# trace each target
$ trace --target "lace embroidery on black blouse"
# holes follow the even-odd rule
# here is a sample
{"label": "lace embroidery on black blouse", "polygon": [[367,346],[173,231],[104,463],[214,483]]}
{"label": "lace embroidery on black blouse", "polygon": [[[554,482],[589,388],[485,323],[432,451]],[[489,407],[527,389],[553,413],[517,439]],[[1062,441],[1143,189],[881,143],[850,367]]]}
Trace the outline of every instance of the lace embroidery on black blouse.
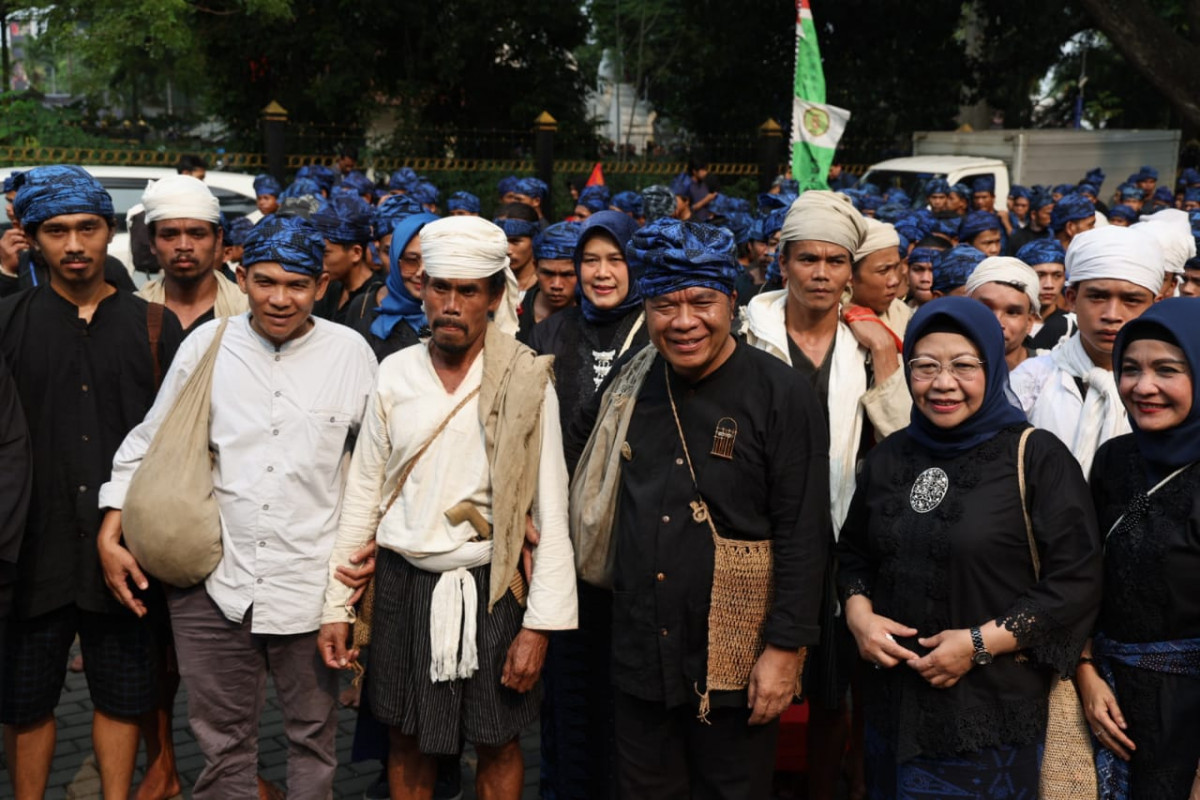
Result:
{"label": "lace embroidery on black blouse", "polygon": [[[1124,517],[1106,540],[1104,593],[1102,598],[1100,626],[1111,639],[1133,642],[1162,640],[1170,637],[1167,611],[1172,604],[1172,594],[1165,575],[1165,561],[1173,533],[1188,518],[1196,492],[1200,490],[1200,469],[1190,468],[1174,478],[1151,497],[1147,497],[1145,482],[1136,479],[1123,496],[1110,498],[1102,518],[1113,519],[1123,513]],[[1130,448],[1125,475],[1142,476],[1146,468],[1136,448]]]}
{"label": "lace embroidery on black blouse", "polygon": [[1068,677],[1073,673],[1076,661],[1083,646],[1085,637],[1074,635],[1069,627],[1060,624],[1039,603],[1023,597],[1004,615],[996,619],[996,624],[1014,633],[1019,649],[1024,650],[1026,656],[1039,664],[1053,668],[1061,677]]}
{"label": "lace embroidery on black blouse", "polygon": [[848,582],[842,589],[842,598],[843,602],[851,596],[862,595],[868,597],[872,596],[870,588],[864,580],[857,578]]}

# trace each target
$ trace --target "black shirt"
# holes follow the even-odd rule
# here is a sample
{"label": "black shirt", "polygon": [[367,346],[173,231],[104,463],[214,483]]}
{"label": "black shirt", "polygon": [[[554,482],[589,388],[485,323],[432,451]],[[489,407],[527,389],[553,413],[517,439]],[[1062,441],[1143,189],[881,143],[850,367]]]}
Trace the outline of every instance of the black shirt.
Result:
{"label": "black shirt", "polygon": [[[844,595],[867,594],[876,613],[919,630],[917,638],[896,638],[919,656],[929,652],[915,641],[951,629],[963,629],[997,620],[1012,632],[1029,660],[1019,661],[1016,654],[998,655],[990,666],[970,670],[950,689],[932,687],[904,663],[887,670],[865,670],[867,721],[886,739],[902,761],[918,755],[939,756],[1001,745],[1025,745],[1044,738],[1051,674],[1071,674],[1101,601],[1101,545],[1088,488],[1077,461],[1053,433],[1033,431],[1025,450],[1027,502],[1041,562],[1041,580],[1035,581],[1021,501],[1016,459],[1021,426],[1017,425],[954,458],[937,458],[911,439],[906,429],[890,435],[867,454],[837,547],[839,585]],[[918,478],[936,467],[947,479],[943,497],[930,508],[920,502],[936,492],[918,493]]]}
{"label": "black shirt", "polygon": [[535,283],[525,292],[517,308],[518,322],[518,330],[515,336],[519,342],[528,345],[533,329],[537,323],[535,317],[535,312],[534,308],[537,295],[540,290],[539,284]]}
{"label": "black shirt", "polygon": [[364,295],[374,295],[385,283],[377,275],[373,274],[357,288],[348,292],[347,302],[339,308],[339,304],[346,286],[338,281],[330,281],[324,296],[314,304],[312,315],[345,325],[350,325],[350,309],[355,300]]}
{"label": "black shirt", "polygon": [[[121,290],[100,301],[90,323],[78,318],[78,308],[45,284],[0,301],[0,350],[11,367],[28,424],[33,455],[33,492],[19,562],[19,577],[14,606],[17,618],[33,617],[73,603],[86,610],[105,612],[120,610],[104,585],[95,542],[102,517],[97,503],[100,486],[110,478],[113,457],[128,432],[143,420],[155,397],[154,365],[148,339],[147,302]],[[165,309],[158,355],[164,374],[183,336],[176,315]]]}
{"label": "black shirt", "polygon": [[[773,356],[739,342],[727,361],[700,382],[690,385],[669,370],[669,377],[702,495],[722,536],[742,540],[772,540],[775,571],[775,598],[765,624],[764,642],[790,650],[813,644],[818,640],[818,613],[830,531],[827,438],[817,398],[806,380]],[[615,527],[612,671],[614,685],[623,692],[671,707],[697,703],[696,687],[705,688],[709,600],[713,581],[714,545],[707,523],[693,521],[690,503],[697,499],[667,396],[668,368],[657,356],[638,395],[627,435],[630,456],[624,461]],[[724,417],[737,422],[732,461],[711,455],[715,429]],[[599,393],[569,433],[569,464],[598,413]],[[745,701],[745,692],[712,692],[713,706]]]}
{"label": "black shirt", "polygon": [[560,419],[563,430],[567,430],[573,418],[593,397],[620,357],[639,351],[649,341],[643,310],[639,305],[617,320],[601,323],[588,323],[579,307],[569,308],[552,315],[534,326],[529,338],[529,346],[540,355],[553,355],[555,384],[560,406]]}
{"label": "black shirt", "polygon": [[1051,349],[1058,344],[1060,339],[1067,334],[1068,328],[1067,313],[1059,308],[1057,308],[1043,319],[1043,326],[1032,339],[1031,343],[1034,349]]}
{"label": "black shirt", "polygon": [[386,340],[381,339],[372,332],[371,327],[378,316],[377,310],[378,306],[375,294],[361,294],[346,306],[346,324],[364,337],[380,362],[389,355],[412,345],[420,343],[422,335],[428,337],[428,328],[419,333],[402,320],[394,326]]}
{"label": "black shirt", "polygon": [[[1132,433],[1105,442],[1096,454],[1090,483],[1102,536],[1124,515],[1123,524],[1106,537],[1104,560],[1104,592],[1097,629],[1115,641],[1131,643],[1200,639],[1200,469],[1194,464],[1150,496],[1142,512],[1130,507],[1165,475],[1150,476]],[[1129,728],[1127,733],[1138,746],[1130,763],[1131,797],[1187,798],[1200,754],[1200,728],[1194,723],[1200,711],[1200,677],[1112,663],[1118,699]]]}
{"label": "black shirt", "polygon": [[[789,336],[787,338],[790,358],[793,368],[808,380],[816,393],[822,409],[827,433],[829,432],[829,392],[832,369],[832,358],[836,343],[836,332],[820,366],[814,364]],[[870,419],[864,413],[862,429],[857,447],[857,456],[860,461],[874,442],[875,434]],[[865,365],[868,389],[874,385],[874,373],[869,359]]]}
{"label": "black shirt", "polygon": [[0,622],[8,617],[11,611],[13,588],[18,575],[17,564],[24,531],[31,489],[31,456],[28,432],[16,385],[4,359],[0,356]]}
{"label": "black shirt", "polygon": [[1009,240],[1005,251],[1007,255],[1014,256],[1026,244],[1032,241],[1043,238],[1050,238],[1051,234],[1050,229],[1043,229],[1039,231],[1034,231],[1031,226],[1015,230]]}

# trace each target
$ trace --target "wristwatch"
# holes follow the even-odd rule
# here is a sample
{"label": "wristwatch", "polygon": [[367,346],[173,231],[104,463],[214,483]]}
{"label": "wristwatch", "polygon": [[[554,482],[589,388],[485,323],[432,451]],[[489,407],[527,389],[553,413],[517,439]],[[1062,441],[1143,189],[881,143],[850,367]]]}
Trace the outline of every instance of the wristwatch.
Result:
{"label": "wristwatch", "polygon": [[974,648],[974,653],[972,657],[973,663],[978,666],[985,666],[993,663],[993,656],[986,648],[980,629],[977,627],[970,628],[970,634]]}

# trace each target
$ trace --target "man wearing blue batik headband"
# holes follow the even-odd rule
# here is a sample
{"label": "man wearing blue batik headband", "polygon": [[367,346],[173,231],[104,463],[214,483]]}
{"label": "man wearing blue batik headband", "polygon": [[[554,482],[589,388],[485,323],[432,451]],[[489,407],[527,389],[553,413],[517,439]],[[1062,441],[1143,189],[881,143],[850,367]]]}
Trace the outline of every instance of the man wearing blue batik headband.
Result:
{"label": "man wearing blue batik headband", "polygon": [[610,202],[610,195],[608,189],[602,185],[586,186],[580,193],[573,214],[573,221],[582,221],[591,215],[608,209]]}
{"label": "man wearing blue batik headband", "polygon": [[273,214],[278,210],[279,204],[278,198],[282,192],[282,185],[271,174],[263,173],[255,177],[253,185],[256,197],[256,206],[263,216]]}
{"label": "man wearing blue batik headband", "polygon": [[[15,382],[22,407],[6,409],[9,417],[24,416],[32,442],[32,501],[13,571],[12,611],[0,649],[5,679],[0,682],[0,717],[5,725],[5,748],[15,768],[9,774],[17,797],[44,796],[54,754],[56,708],[61,697],[71,645],[78,634],[93,710],[90,720],[97,761],[107,793],[124,796],[132,780],[139,742],[139,723],[154,710],[159,691],[155,666],[163,609],[162,588],[139,576],[136,616],[119,607],[112,598],[96,546],[101,520],[98,492],[110,476],[117,445],[153,405],[159,377],[165,373],[183,336],[177,317],[161,305],[152,305],[106,281],[105,261],[115,227],[113,201],[98,181],[78,166],[59,165],[33,168],[16,178],[14,208],[45,277],[36,286],[0,302],[0,352]],[[148,607],[157,619],[145,618]]]}
{"label": "man wearing blue batik headband", "polygon": [[[770,798],[779,716],[794,700],[806,646],[817,643],[819,609],[829,540],[828,439],[816,395],[805,380],[778,360],[735,339],[730,333],[735,311],[733,287],[738,271],[733,238],[726,229],[663,218],[637,231],[626,253],[643,297],[651,344],[623,362],[575,421],[566,442],[569,466],[576,463],[575,480],[589,482],[612,472],[604,453],[620,453],[617,485],[611,495],[609,513],[575,531],[579,559],[612,553],[612,685],[615,689],[616,793],[622,797],[711,797]],[[592,431],[587,461],[578,460]]]}
{"label": "man wearing blue batik headband", "polygon": [[335,192],[328,205],[313,216],[312,221],[325,240],[324,269],[330,280],[329,289],[313,311],[317,316],[347,325],[349,304],[360,296],[372,295],[383,285],[383,281],[372,269],[368,248],[373,236],[374,215],[371,207],[355,194]]}
{"label": "man wearing blue batik headband", "polygon": [[929,180],[925,187],[926,197],[930,210],[936,214],[946,210],[946,206],[950,187],[947,181],[942,178],[934,178]]}
{"label": "man wearing blue batik headband", "polygon": [[[375,356],[356,332],[311,316],[311,310],[330,280],[323,272],[324,239],[312,224],[297,217],[265,217],[248,235],[238,281],[248,297],[250,313],[229,318],[217,347],[212,384],[234,402],[212,403],[207,444],[214,455],[213,482],[222,522],[222,561],[201,585],[172,591],[168,600],[181,672],[189,693],[189,720],[205,762],[191,794],[199,799],[256,798],[259,721],[268,674],[279,692],[288,753],[289,796],[314,799],[331,797],[337,759],[335,746],[338,675],[315,658],[328,569],[327,558],[336,537],[347,449],[361,426],[376,370]],[[127,435],[113,461],[112,477],[100,490],[99,507],[108,509],[99,540],[102,556],[140,578],[136,561],[120,544],[122,513],[129,482],[189,376],[215,340],[222,322],[215,320],[198,328],[185,342],[167,373],[157,400],[143,422]],[[113,591],[135,613],[139,606],[119,572]]]}
{"label": "man wearing blue batik headband", "polygon": [[[49,282],[51,275],[43,259],[35,256],[32,229],[36,228],[36,223],[21,224],[21,204],[16,202],[17,191],[30,173],[11,173],[5,181],[6,193],[12,192],[13,206],[10,215],[14,225],[0,237],[0,297],[7,297],[20,291]],[[130,276],[130,269],[113,255],[106,255],[104,261],[104,280],[120,290],[134,292],[136,288]],[[43,168],[33,180],[47,183],[36,192],[39,196],[55,192],[50,184],[52,175],[61,176],[67,173],[75,176],[80,167],[61,165]],[[105,198],[94,197],[100,208],[111,209],[111,199],[99,184],[93,181],[87,185],[97,186]],[[61,199],[68,203],[73,194],[65,194]],[[115,219],[111,219],[110,224],[115,226]]]}
{"label": "man wearing blue batik headband", "polygon": [[452,216],[480,216],[481,204],[479,198],[469,192],[459,191],[452,194],[447,202],[448,213]]}
{"label": "man wearing blue batik headband", "polygon": [[582,224],[573,222],[560,222],[548,227],[535,237],[533,250],[536,266],[537,283],[526,292],[518,309],[519,330],[516,337],[527,345],[534,325],[575,304],[577,279],[573,262],[573,254],[580,235]]}
{"label": "man wearing blue batik headband", "polygon": [[972,204],[974,209],[989,212],[995,212],[995,178],[989,175],[978,178],[972,184]]}
{"label": "man wearing blue batik headband", "polygon": [[547,223],[543,207],[543,203],[548,193],[548,186],[538,178],[528,177],[518,180],[515,192],[515,202],[524,203],[534,209],[537,213],[540,226],[544,228]]}
{"label": "man wearing blue batik headband", "polygon": [[514,202],[502,207],[493,222],[503,230],[509,242],[508,254],[510,261],[510,270],[516,278],[522,298],[537,282],[533,251],[534,239],[542,230],[536,209],[526,203]]}

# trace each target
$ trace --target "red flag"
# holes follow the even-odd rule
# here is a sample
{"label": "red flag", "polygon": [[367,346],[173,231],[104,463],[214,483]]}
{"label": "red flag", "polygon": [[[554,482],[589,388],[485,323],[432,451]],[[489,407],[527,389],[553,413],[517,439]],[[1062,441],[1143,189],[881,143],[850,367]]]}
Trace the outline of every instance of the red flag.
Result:
{"label": "red flag", "polygon": [[605,181],[602,169],[602,165],[600,162],[596,162],[590,175],[584,187],[597,186],[605,186]]}

